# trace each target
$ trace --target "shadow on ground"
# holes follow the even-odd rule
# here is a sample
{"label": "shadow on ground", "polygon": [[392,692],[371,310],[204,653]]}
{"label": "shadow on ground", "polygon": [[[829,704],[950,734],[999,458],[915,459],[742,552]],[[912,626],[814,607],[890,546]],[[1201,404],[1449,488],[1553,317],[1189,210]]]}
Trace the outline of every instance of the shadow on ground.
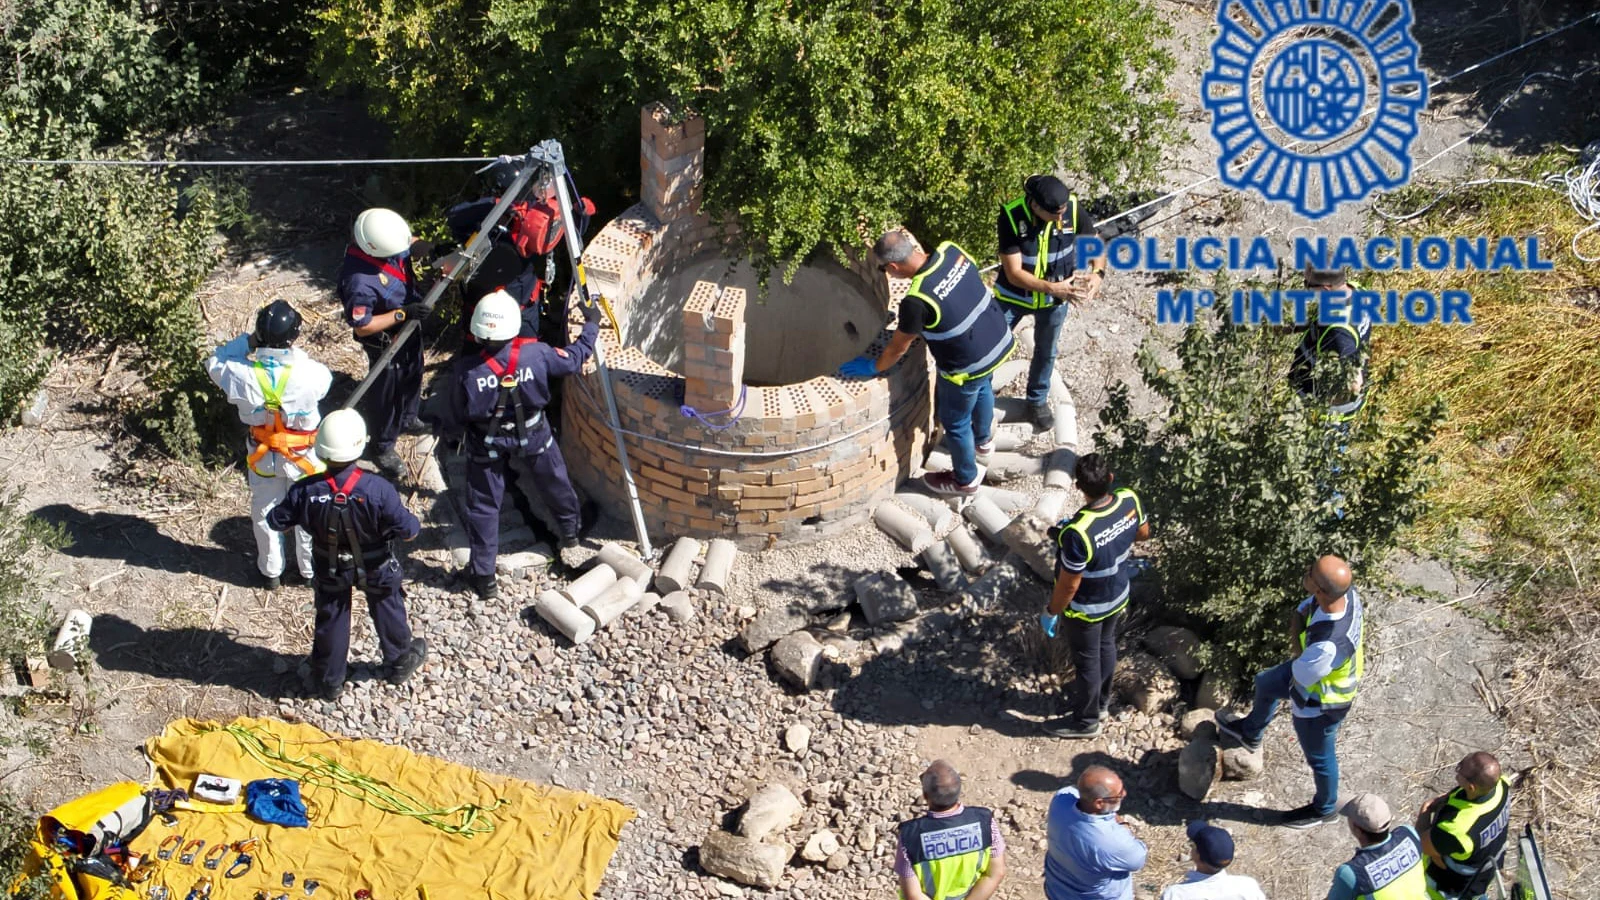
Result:
{"label": "shadow on ground", "polygon": [[224,520],[212,531],[213,535],[227,535],[240,549],[233,550],[188,544],[164,534],[151,522],[133,514],[100,512],[89,513],[67,504],[52,504],[40,508],[33,514],[41,519],[61,526],[73,542],[59,552],[77,558],[117,560],[129,564],[180,574],[194,574],[239,587],[256,586],[256,576],[243,548],[252,546],[247,523],[242,517]]}
{"label": "shadow on ground", "polygon": [[89,640],[98,665],[106,670],[132,672],[159,678],[187,680],[199,685],[227,686],[268,699],[295,695],[294,672],[302,658],[285,655],[270,649],[245,643],[225,631],[201,627],[147,628],[113,614],[96,615]]}

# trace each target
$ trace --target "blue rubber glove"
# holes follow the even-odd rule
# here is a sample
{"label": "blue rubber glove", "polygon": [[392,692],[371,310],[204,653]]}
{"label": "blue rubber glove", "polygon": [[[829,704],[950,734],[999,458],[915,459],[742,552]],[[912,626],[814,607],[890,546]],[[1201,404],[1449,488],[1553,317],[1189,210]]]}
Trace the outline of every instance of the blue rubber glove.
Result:
{"label": "blue rubber glove", "polygon": [[867,378],[874,377],[878,374],[876,360],[867,356],[859,356],[844,364],[839,370],[839,376],[849,378]]}
{"label": "blue rubber glove", "polygon": [[1047,611],[1040,614],[1039,621],[1046,636],[1050,638],[1055,638],[1058,632],[1059,616],[1051,614]]}

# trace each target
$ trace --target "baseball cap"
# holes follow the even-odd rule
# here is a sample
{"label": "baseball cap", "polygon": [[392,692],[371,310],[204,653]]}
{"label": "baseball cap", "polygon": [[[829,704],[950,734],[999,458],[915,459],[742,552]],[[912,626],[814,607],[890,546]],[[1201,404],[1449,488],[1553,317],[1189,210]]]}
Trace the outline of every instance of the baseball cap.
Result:
{"label": "baseball cap", "polygon": [[1365,832],[1377,834],[1389,831],[1393,824],[1393,815],[1386,801],[1380,796],[1370,793],[1363,793],[1354,797],[1343,806],[1340,813]]}
{"label": "baseball cap", "polygon": [[1233,861],[1235,846],[1232,837],[1226,830],[1210,824],[1208,820],[1196,820],[1189,823],[1187,830],[1188,838],[1194,845],[1202,862],[1217,868],[1224,868]]}
{"label": "baseball cap", "polygon": [[1063,208],[1070,202],[1071,194],[1066,185],[1054,175],[1037,175],[1029,178],[1026,183],[1025,193],[1042,208],[1053,211]]}

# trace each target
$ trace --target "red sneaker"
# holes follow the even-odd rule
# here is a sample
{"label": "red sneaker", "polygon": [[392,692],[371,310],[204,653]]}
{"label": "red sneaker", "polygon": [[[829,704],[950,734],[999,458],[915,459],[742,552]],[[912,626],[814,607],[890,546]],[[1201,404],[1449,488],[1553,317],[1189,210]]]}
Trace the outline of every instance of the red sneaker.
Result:
{"label": "red sneaker", "polygon": [[923,481],[928,490],[940,495],[972,496],[976,494],[978,490],[977,485],[966,485],[959,483],[953,473],[948,471],[932,472],[925,474]]}

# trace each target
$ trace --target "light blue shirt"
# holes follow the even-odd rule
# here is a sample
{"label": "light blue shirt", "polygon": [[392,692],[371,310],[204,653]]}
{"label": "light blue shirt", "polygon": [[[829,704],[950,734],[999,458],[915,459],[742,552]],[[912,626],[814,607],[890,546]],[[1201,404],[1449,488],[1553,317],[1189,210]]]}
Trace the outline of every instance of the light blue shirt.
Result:
{"label": "light blue shirt", "polygon": [[1047,900],[1130,900],[1133,896],[1132,873],[1141,870],[1146,863],[1147,847],[1124,826],[1115,822],[1115,815],[1092,815],[1078,809],[1079,793],[1074,786],[1055,793],[1049,808],[1047,829],[1048,847],[1044,870],[1044,887]]}

